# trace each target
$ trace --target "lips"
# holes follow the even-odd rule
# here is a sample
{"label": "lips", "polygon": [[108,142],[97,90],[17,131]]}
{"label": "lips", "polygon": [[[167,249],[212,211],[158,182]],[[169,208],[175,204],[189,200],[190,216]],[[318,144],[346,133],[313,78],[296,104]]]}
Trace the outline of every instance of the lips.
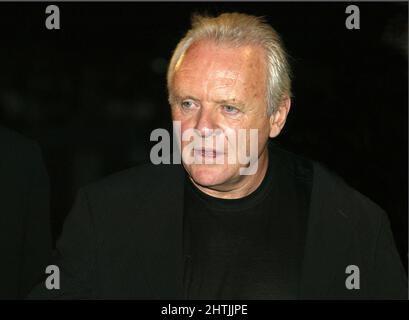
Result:
{"label": "lips", "polygon": [[201,148],[203,149],[195,149],[193,150],[195,155],[198,156],[200,156],[206,158],[215,158],[224,154],[224,152],[219,151],[211,149],[207,149]]}

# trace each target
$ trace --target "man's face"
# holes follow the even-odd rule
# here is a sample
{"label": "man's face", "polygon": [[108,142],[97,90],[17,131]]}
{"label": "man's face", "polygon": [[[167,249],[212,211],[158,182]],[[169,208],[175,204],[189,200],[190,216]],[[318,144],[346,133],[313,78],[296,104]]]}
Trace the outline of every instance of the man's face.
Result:
{"label": "man's face", "polygon": [[[223,188],[238,182],[244,177],[240,175],[240,168],[246,167],[239,159],[237,143],[239,129],[245,129],[246,135],[246,148],[248,156],[250,149],[250,129],[258,130],[257,149],[257,157],[266,157],[266,145],[269,134],[269,119],[267,115],[266,92],[266,78],[264,52],[262,48],[254,46],[244,46],[237,48],[217,44],[211,41],[203,40],[192,45],[178,63],[173,81],[172,96],[172,115],[173,121],[180,121],[182,134],[188,130],[196,129],[198,139],[202,142],[202,146],[190,148],[190,155],[195,159],[195,163],[189,164],[182,160],[185,168],[194,182],[202,186],[210,188]],[[228,161],[228,147],[236,144],[234,157],[235,161]],[[182,154],[191,141],[182,141]],[[231,131],[236,133],[236,141],[232,138]],[[224,143],[220,148],[220,138]],[[204,162],[214,162],[209,165]]]}

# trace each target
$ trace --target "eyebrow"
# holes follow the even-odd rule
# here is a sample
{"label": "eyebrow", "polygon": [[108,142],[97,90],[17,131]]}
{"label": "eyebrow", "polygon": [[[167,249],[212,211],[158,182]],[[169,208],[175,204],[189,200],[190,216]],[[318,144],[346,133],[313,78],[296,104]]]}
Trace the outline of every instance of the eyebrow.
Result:
{"label": "eyebrow", "polygon": [[243,107],[242,108],[246,106],[247,105],[239,100],[235,99],[228,99],[224,100],[224,99],[222,100],[216,100],[215,102],[219,104],[231,105],[239,107]]}
{"label": "eyebrow", "polygon": [[[215,100],[214,102],[218,104],[230,105],[235,106],[242,108],[243,108],[247,105],[245,103],[239,100],[235,99],[224,99],[220,100]],[[174,97],[176,101],[180,101],[186,99],[190,99],[198,102],[201,100],[193,96],[188,95],[186,96],[175,95]]]}
{"label": "eyebrow", "polygon": [[180,101],[186,99],[190,99],[195,101],[199,101],[201,100],[192,96],[186,95],[187,96],[181,95],[183,96],[175,94],[174,96],[175,100],[179,102]]}

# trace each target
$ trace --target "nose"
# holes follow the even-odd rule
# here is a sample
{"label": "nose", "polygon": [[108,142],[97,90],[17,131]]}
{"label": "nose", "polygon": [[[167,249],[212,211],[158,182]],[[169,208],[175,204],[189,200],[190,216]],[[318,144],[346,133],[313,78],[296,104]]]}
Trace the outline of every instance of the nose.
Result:
{"label": "nose", "polygon": [[216,128],[217,130],[216,117],[214,113],[215,112],[210,109],[203,107],[202,107],[199,112],[195,128],[201,136],[202,137],[206,138],[215,133]]}

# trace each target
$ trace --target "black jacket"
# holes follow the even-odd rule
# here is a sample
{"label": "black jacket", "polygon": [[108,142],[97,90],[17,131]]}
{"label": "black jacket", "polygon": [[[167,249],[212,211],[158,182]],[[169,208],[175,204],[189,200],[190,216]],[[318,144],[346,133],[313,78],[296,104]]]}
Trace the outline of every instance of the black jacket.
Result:
{"label": "black jacket", "polygon": [[[83,188],[79,193],[73,208],[65,223],[62,235],[58,242],[55,263],[61,270],[61,288],[57,290],[47,290],[42,282],[31,294],[30,298],[103,298],[144,299],[183,299],[183,279],[182,232],[184,171],[182,165],[152,165],[148,164],[130,169]],[[301,280],[300,299],[351,299],[394,298],[407,299],[406,275],[399,258],[386,214],[374,203],[348,186],[341,180],[320,165],[275,147],[269,150],[282,157],[301,175],[311,174],[312,181],[311,200]],[[349,264],[360,268],[360,290],[348,290],[344,284],[348,275],[344,272]]]}
{"label": "black jacket", "polygon": [[0,265],[0,299],[12,299],[25,298],[32,288],[41,278],[44,273],[44,268],[50,257],[52,245],[50,226],[49,205],[49,182],[47,173],[42,160],[40,149],[36,143],[10,130],[0,127],[0,250],[1,254]]}

